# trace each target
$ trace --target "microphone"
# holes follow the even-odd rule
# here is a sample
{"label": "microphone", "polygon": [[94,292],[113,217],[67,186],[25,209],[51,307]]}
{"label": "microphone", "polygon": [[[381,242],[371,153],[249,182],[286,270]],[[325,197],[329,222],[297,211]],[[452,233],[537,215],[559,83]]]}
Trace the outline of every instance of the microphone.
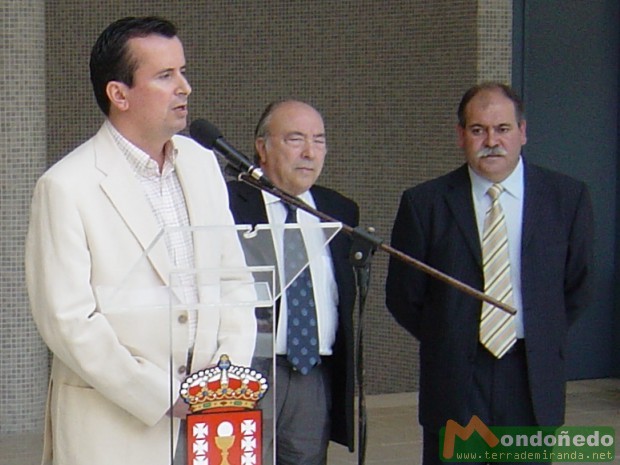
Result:
{"label": "microphone", "polygon": [[253,165],[247,157],[236,149],[225,140],[218,128],[205,119],[197,119],[191,123],[189,132],[192,138],[197,142],[209,150],[213,150],[225,158],[228,163],[239,172],[246,173],[263,184],[269,187],[274,187],[273,185],[263,173],[261,169]]}

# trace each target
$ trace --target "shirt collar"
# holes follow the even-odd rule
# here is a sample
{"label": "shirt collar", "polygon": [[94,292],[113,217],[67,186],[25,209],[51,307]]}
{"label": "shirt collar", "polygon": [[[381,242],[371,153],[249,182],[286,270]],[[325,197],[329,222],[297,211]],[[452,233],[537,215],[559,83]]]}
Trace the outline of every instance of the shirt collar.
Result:
{"label": "shirt collar", "polygon": [[[105,124],[123,154],[136,174],[144,177],[160,176],[158,164],[145,152],[127,139],[117,130],[109,120],[105,120]],[[178,151],[174,146],[173,140],[168,140],[164,146],[164,165],[161,174],[162,178],[174,171],[174,165],[178,155]]]}
{"label": "shirt collar", "polygon": [[[268,192],[263,191],[263,197],[266,205],[270,205],[281,201],[280,198]],[[313,205],[312,197],[309,190],[297,196],[297,198],[301,200],[310,205]]]}
{"label": "shirt collar", "polygon": [[[500,183],[506,192],[513,197],[517,199],[523,198],[524,186],[523,180],[524,178],[524,171],[522,157],[520,156],[516,167],[510,175]],[[489,188],[495,183],[479,175],[468,166],[468,169],[472,185],[472,192],[479,201],[485,196]]]}

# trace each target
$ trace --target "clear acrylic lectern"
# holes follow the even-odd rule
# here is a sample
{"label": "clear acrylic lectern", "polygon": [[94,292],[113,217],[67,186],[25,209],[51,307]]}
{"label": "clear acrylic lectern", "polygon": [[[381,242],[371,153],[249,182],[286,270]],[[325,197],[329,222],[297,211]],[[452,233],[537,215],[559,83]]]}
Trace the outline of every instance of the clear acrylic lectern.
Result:
{"label": "clear acrylic lectern", "polygon": [[[274,302],[308,263],[282,277],[276,265],[281,258],[283,229],[298,228],[298,224],[285,224],[280,226],[212,226],[162,229],[118,287],[101,287],[96,290],[99,305],[109,318],[123,318],[136,324],[124,325],[131,334],[125,339],[138,342],[128,348],[136,358],[160,368],[162,378],[153,380],[154,397],[167,399],[168,412],[154,428],[161,428],[168,440],[167,457],[162,457],[162,464],[186,464],[215,463],[225,465],[274,464],[273,441],[275,434],[273,409],[274,337]],[[341,223],[318,223],[301,226],[310,262],[321,259],[322,251],[341,228]],[[175,244],[190,244],[193,257],[176,256]],[[153,273],[158,273],[161,286],[145,285],[153,282]],[[178,439],[187,448],[177,450]]]}

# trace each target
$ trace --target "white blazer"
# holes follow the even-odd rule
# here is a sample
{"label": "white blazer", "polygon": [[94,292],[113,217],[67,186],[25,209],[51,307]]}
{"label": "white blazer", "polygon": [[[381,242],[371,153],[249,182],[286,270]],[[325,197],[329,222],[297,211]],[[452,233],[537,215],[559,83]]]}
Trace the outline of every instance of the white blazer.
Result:
{"label": "white blazer", "polygon": [[[148,201],[126,160],[104,125],[97,134],[49,169],[39,180],[34,191],[30,224],[26,244],[26,275],[33,317],[42,337],[54,354],[48,401],[43,463],[59,465],[153,465],[169,463],[178,430],[178,420],[172,424],[167,413],[179,390],[170,388],[171,376],[179,380],[185,376],[189,330],[181,308],[170,320],[167,298],[159,299],[168,284],[171,268],[164,242],[160,241],[144,261],[139,259],[161,231]],[[172,140],[179,152],[175,165],[185,196],[191,226],[234,225],[228,206],[227,191],[214,155],[186,137],[176,135]],[[249,365],[254,347],[256,331],[253,309],[248,305],[215,307],[200,312],[191,372],[216,363],[222,353],[228,353],[235,364]],[[195,243],[197,267],[241,267],[245,262],[235,234],[211,234],[208,243]],[[125,281],[123,288],[131,290],[114,304],[100,303],[106,292],[118,288]],[[170,357],[170,321],[172,321],[173,349]]]}

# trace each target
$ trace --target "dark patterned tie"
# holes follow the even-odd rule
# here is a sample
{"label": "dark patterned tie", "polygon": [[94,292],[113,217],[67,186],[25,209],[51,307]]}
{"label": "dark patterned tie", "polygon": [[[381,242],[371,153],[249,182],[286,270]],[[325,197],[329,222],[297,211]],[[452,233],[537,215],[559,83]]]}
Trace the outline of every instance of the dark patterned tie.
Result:
{"label": "dark patterned tie", "polygon": [[[289,286],[286,291],[287,303],[287,359],[301,374],[306,375],[312,368],[320,362],[318,339],[317,319],[310,268],[309,264]],[[288,278],[295,275],[309,260],[300,229],[284,229],[283,239],[285,276]],[[296,212],[296,207],[285,204],[287,211],[286,223],[297,223]]]}

